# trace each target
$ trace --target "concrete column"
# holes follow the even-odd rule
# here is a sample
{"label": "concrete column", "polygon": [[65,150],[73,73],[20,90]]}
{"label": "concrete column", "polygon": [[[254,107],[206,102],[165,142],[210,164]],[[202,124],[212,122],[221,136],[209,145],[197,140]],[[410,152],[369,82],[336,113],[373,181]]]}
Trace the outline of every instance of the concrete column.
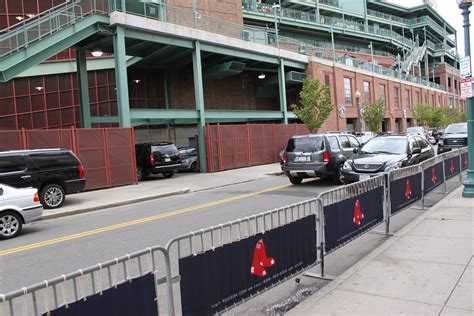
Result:
{"label": "concrete column", "polygon": [[87,70],[87,64],[85,51],[84,47],[76,50],[77,81],[78,87],[78,94],[80,105],[81,120],[81,124],[83,128],[91,128],[92,126],[90,109],[88,77]]}
{"label": "concrete column", "polygon": [[200,42],[196,40],[195,44],[195,48],[192,53],[193,71],[194,83],[195,97],[196,109],[199,115],[197,125],[198,129],[199,155],[199,163],[201,172],[207,172],[207,156],[205,138],[205,123],[206,125],[205,113],[204,98],[203,87],[202,70],[201,59]]}
{"label": "concrete column", "polygon": [[284,60],[280,58],[280,64],[278,70],[279,93],[280,104],[280,108],[283,115],[283,122],[284,124],[288,124],[287,106],[286,91],[285,76],[284,64]]}
{"label": "concrete column", "polygon": [[117,26],[116,33],[113,37],[114,56],[115,64],[116,90],[117,88],[117,102],[119,117],[119,121],[120,127],[131,127],[130,110],[129,101],[128,84],[128,80],[126,58],[125,38],[124,33],[124,28],[121,26]]}

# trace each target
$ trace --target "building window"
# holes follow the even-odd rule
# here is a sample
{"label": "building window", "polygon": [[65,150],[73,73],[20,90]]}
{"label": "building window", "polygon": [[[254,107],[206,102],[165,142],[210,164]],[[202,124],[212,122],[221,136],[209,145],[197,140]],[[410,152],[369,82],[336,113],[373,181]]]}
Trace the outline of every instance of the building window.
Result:
{"label": "building window", "polygon": [[351,79],[349,78],[344,78],[344,91],[345,105],[350,106],[352,106],[353,105],[352,98]]}
{"label": "building window", "polygon": [[400,108],[399,92],[399,88],[398,87],[394,87],[394,107],[398,109],[399,108]]}
{"label": "building window", "polygon": [[451,88],[451,79],[452,78],[448,77],[448,88]]}
{"label": "building window", "polygon": [[381,85],[383,84],[379,85],[379,90],[380,98],[382,99],[385,106],[386,107],[387,105],[385,91],[385,85]]}
{"label": "building window", "polygon": [[457,80],[454,80],[454,88],[457,89]]}
{"label": "building window", "polygon": [[326,86],[330,86],[330,76],[328,75],[324,75],[324,79],[325,83]]}
{"label": "building window", "polygon": [[370,103],[371,103],[371,98],[370,87],[370,83],[368,82],[364,81],[364,90],[365,98],[365,102]]}
{"label": "building window", "polygon": [[416,101],[418,105],[420,102],[420,92],[418,91],[416,91]]}
{"label": "building window", "polygon": [[405,104],[406,108],[410,109],[411,107],[411,97],[410,90],[406,89],[405,94]]}

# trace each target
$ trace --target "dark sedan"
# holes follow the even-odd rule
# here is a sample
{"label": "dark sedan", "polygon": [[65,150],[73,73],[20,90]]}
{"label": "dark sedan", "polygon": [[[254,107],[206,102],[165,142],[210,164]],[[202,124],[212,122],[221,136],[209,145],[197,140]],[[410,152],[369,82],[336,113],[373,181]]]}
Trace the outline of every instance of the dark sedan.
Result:
{"label": "dark sedan", "polygon": [[417,164],[435,156],[433,147],[421,136],[417,135],[385,135],[373,138],[360,148],[355,156],[345,162],[342,173],[344,182],[348,183],[366,179],[375,176],[400,168]]}

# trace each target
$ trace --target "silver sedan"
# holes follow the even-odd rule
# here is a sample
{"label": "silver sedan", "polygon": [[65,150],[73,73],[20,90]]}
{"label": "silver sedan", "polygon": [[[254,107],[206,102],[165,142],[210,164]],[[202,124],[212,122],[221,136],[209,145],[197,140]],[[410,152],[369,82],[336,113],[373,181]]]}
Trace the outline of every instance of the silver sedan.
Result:
{"label": "silver sedan", "polygon": [[24,188],[20,189],[9,186],[8,185],[0,184],[0,239],[7,239],[15,237],[21,232],[23,224],[26,224],[41,219],[43,208],[40,202],[37,190],[32,188]]}

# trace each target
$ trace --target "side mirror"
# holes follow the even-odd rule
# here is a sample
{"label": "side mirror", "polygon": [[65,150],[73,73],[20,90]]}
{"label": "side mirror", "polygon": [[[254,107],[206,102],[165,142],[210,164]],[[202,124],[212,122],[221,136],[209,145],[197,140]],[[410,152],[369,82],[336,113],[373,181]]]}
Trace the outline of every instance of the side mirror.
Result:
{"label": "side mirror", "polygon": [[358,148],[354,148],[353,151],[354,154],[358,153],[359,148],[358,150]]}
{"label": "side mirror", "polygon": [[412,150],[412,155],[416,154],[420,154],[421,153],[421,149],[420,148],[416,148]]}

